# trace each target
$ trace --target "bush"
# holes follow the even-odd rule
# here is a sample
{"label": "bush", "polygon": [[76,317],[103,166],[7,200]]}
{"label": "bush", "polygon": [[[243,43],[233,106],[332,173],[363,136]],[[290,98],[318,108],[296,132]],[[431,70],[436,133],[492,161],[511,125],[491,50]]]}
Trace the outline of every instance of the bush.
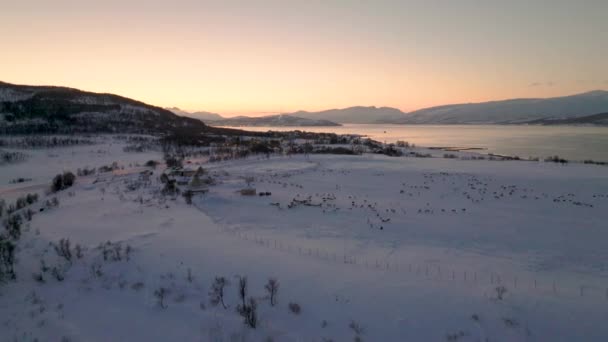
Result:
{"label": "bush", "polygon": [[183,197],[184,197],[187,204],[192,204],[192,200],[194,193],[190,190],[188,190],[183,193]]}
{"label": "bush", "polygon": [[495,288],[496,293],[498,301],[499,300],[503,300],[504,296],[507,292],[507,288],[503,286],[499,286]]}
{"label": "bush", "polygon": [[175,156],[170,155],[166,155],[165,158],[165,162],[167,167],[170,168],[182,168],[183,166],[183,160]]}
{"label": "bush", "polygon": [[238,313],[244,318],[244,323],[250,327],[254,329],[257,327],[257,303],[253,298],[249,298],[248,302],[245,304],[239,305],[237,308]]}
{"label": "bush", "polygon": [[53,267],[51,270],[51,273],[56,280],[61,282],[61,281],[65,280],[65,272],[57,267]]}
{"label": "bush", "polygon": [[289,307],[290,312],[297,315],[301,313],[301,308],[299,304],[291,302],[291,303],[288,304],[288,309]]}
{"label": "bush", "polygon": [[569,162],[565,159],[558,157],[560,156],[554,155],[556,156],[553,156],[545,158],[545,162],[551,162],[565,164]]}
{"label": "bush", "polygon": [[57,255],[63,258],[67,261],[71,263],[72,257],[72,253],[69,239],[64,239],[62,238],[59,242],[59,244],[55,244],[54,246],[55,252],[56,250]]}
{"label": "bush", "polygon": [[77,176],[85,176],[94,175],[96,171],[96,169],[94,168],[89,169],[85,167],[85,168],[82,169],[78,168],[77,171]]}
{"label": "bush", "polygon": [[164,299],[167,294],[167,290],[163,287],[160,287],[160,288],[154,291],[154,295],[157,299],[159,306],[164,309],[167,307],[165,303],[164,304]]}
{"label": "bush", "polygon": [[21,235],[21,228],[22,220],[21,216],[20,216],[16,214],[9,217],[6,222],[6,228],[8,232],[9,236],[15,240],[19,239]]}
{"label": "bush", "polygon": [[158,164],[158,162],[154,160],[150,160],[148,161],[144,164],[147,168],[148,167],[156,168],[156,167]]}
{"label": "bush", "polygon": [[132,249],[130,245],[126,246],[123,253],[123,248],[121,242],[117,242],[113,243],[108,241],[99,245],[98,249],[101,249],[104,261],[112,261],[117,262],[122,260],[124,255],[124,259],[128,261],[129,259],[129,254],[131,253]]}
{"label": "bush", "polygon": [[16,275],[14,270],[15,256],[15,244],[9,240],[2,236],[0,236],[0,282],[4,281],[8,279],[16,280]]}
{"label": "bush", "polygon": [[59,191],[66,189],[70,187],[74,184],[76,176],[72,173],[72,172],[68,171],[61,174],[59,174],[55,176],[52,182],[51,187],[52,192],[56,192]]}
{"label": "bush", "polygon": [[227,306],[224,301],[224,293],[225,287],[229,285],[227,279],[223,277],[216,277],[214,282],[209,293],[210,302],[214,307],[221,303],[225,310]]}

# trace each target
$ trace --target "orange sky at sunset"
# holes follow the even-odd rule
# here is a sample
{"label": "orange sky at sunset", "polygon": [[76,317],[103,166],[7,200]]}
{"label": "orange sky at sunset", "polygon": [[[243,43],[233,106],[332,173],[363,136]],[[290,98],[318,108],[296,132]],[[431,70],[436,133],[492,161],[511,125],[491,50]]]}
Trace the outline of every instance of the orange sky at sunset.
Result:
{"label": "orange sky at sunset", "polygon": [[[608,54],[607,2],[591,2],[573,11],[567,1],[536,1],[532,5],[520,0],[490,7],[473,1],[439,2],[427,6],[421,1],[354,2],[234,1],[217,2],[191,1],[154,2],[132,1],[127,6],[117,1],[100,2],[86,1],[30,1],[10,2],[1,0],[0,33],[3,48],[0,54],[0,80],[13,83],[59,85],[93,91],[115,93],[160,106],[175,106],[189,110],[202,110],[228,114],[262,114],[281,111],[318,110],[359,105],[391,106],[407,111],[428,106],[519,97],[549,97],[608,88],[608,69],[605,59]],[[548,11],[542,4],[555,4]]]}

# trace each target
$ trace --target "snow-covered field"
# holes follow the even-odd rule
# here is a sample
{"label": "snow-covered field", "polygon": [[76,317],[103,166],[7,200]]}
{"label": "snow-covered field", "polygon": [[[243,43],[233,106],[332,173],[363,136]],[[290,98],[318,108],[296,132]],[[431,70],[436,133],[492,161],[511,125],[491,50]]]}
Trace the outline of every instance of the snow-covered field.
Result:
{"label": "snow-covered field", "polygon": [[[58,193],[59,206],[36,213],[31,222],[27,222],[17,247],[17,280],[0,285],[0,341],[19,341],[319,341],[515,341],[604,341],[608,339],[608,248],[608,172],[605,166],[529,162],[392,157],[372,155],[354,156],[319,155],[244,159],[202,165],[217,182],[206,195],[196,195],[191,206],[180,196],[161,196],[160,165],[148,180],[140,173],[146,160],[163,158],[159,152],[125,153],[119,143],[23,152],[31,155],[25,162],[0,166],[0,196],[10,201],[23,193],[39,191],[42,202],[56,195],[44,195],[45,187],[56,173],[81,167],[97,167],[117,161],[125,169],[77,179],[76,186]],[[236,311],[238,275],[248,277],[248,295],[257,300],[259,323],[256,329],[248,328]],[[229,280],[224,299],[228,309],[210,304],[209,291],[216,276]],[[60,258],[51,244],[64,238],[85,248],[82,257]],[[263,287],[271,276],[280,282],[276,306],[271,306]],[[270,192],[270,196],[243,196],[238,192],[249,184],[259,192]],[[33,178],[30,183],[8,184],[15,177]],[[302,310],[296,315],[287,306],[296,302]],[[507,290],[499,300],[497,286]],[[164,289],[162,306],[157,294]],[[120,261],[114,254],[120,244]],[[42,272],[41,262],[50,269]]]}

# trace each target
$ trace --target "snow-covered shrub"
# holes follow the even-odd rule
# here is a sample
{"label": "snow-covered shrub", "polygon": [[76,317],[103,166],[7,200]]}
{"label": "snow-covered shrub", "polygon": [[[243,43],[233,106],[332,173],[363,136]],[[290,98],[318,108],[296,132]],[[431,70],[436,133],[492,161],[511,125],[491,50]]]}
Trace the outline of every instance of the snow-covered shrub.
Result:
{"label": "snow-covered shrub", "polygon": [[42,272],[38,272],[40,273],[34,273],[32,276],[34,280],[40,283],[45,283],[45,281],[44,276]]}
{"label": "snow-covered shrub", "polygon": [[360,337],[364,334],[364,330],[363,328],[360,324],[353,320],[351,320],[351,322],[349,324],[349,328],[353,331],[355,335],[354,340],[355,342],[359,342],[362,341],[362,337]]}
{"label": "snow-covered shrub", "polygon": [[27,210],[23,212],[23,216],[27,221],[31,221],[33,217],[34,213],[31,209],[27,209]]}
{"label": "snow-covered shrub", "polygon": [[79,167],[77,170],[77,176],[85,176],[94,175],[96,171],[96,169],[94,168],[89,169],[85,167],[85,168],[80,169]]}
{"label": "snow-covered shrub", "polygon": [[288,305],[290,312],[297,315],[301,313],[301,309],[300,305],[296,303],[290,302]]}
{"label": "snow-covered shrub", "polygon": [[499,300],[503,300],[504,296],[507,292],[507,288],[503,286],[499,286],[495,288],[496,293],[498,301]]}
{"label": "snow-covered shrub", "polygon": [[519,324],[515,319],[507,318],[503,318],[503,321],[506,326],[510,328],[513,328],[518,326]]}
{"label": "snow-covered shrub", "polygon": [[52,275],[56,280],[61,282],[61,281],[65,280],[65,272],[63,269],[59,269],[61,268],[55,266],[51,269],[51,273]]}
{"label": "snow-covered shrub", "polygon": [[132,250],[131,246],[129,245],[126,246],[123,253],[123,248],[120,242],[113,243],[108,241],[99,245],[98,249],[101,249],[104,261],[120,261],[124,259],[128,261]]}
{"label": "snow-covered shrub", "polygon": [[157,299],[159,306],[164,309],[167,307],[164,301],[168,291],[164,287],[160,287],[160,288],[154,291],[154,295]]}
{"label": "snow-covered shrub", "polygon": [[62,238],[59,242],[59,243],[53,245],[57,255],[63,258],[67,261],[71,263],[72,257],[71,244],[69,239]]}
{"label": "snow-covered shrub", "polygon": [[76,256],[78,259],[82,259],[84,255],[83,250],[83,249],[80,244],[76,244],[75,248],[74,248]]}
{"label": "snow-covered shrub", "polygon": [[245,324],[254,329],[257,327],[258,320],[257,315],[257,304],[254,298],[249,298],[247,302],[241,305],[237,306],[237,310],[239,314],[243,317]]}
{"label": "snow-covered shrub", "polygon": [[0,150],[0,165],[5,164],[15,163],[23,161],[27,158],[27,155],[23,153],[19,152],[12,152],[4,151]]}
{"label": "snow-covered shrub", "polygon": [[15,244],[8,239],[0,235],[0,282],[16,278],[16,274],[14,269],[15,257]]}
{"label": "snow-covered shrub", "polygon": [[224,293],[225,287],[229,285],[227,279],[223,277],[216,277],[209,293],[210,302],[214,307],[221,303],[225,310],[227,306],[224,301]]}
{"label": "snow-covered shrub", "polygon": [[116,161],[109,165],[105,165],[98,168],[98,173],[100,173],[111,172],[111,171],[119,169],[118,163]]}
{"label": "snow-covered shrub", "polygon": [[9,216],[5,223],[5,226],[9,236],[14,239],[16,240],[20,238],[21,234],[21,230],[22,218],[17,214]]}

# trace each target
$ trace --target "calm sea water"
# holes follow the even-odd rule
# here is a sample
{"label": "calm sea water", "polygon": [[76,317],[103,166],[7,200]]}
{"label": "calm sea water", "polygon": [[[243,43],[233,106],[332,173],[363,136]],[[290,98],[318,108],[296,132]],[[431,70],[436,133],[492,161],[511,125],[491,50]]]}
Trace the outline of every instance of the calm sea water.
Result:
{"label": "calm sea water", "polygon": [[473,147],[486,149],[486,153],[493,153],[524,157],[545,157],[555,155],[572,160],[592,159],[598,161],[608,161],[608,127],[531,126],[475,125],[410,125],[346,124],[338,127],[237,127],[243,129],[255,131],[264,131],[273,130],[277,131],[302,130],[313,132],[331,132],[341,134],[358,134],[365,135],[373,139],[389,143],[402,140],[422,146],[435,147]]}

